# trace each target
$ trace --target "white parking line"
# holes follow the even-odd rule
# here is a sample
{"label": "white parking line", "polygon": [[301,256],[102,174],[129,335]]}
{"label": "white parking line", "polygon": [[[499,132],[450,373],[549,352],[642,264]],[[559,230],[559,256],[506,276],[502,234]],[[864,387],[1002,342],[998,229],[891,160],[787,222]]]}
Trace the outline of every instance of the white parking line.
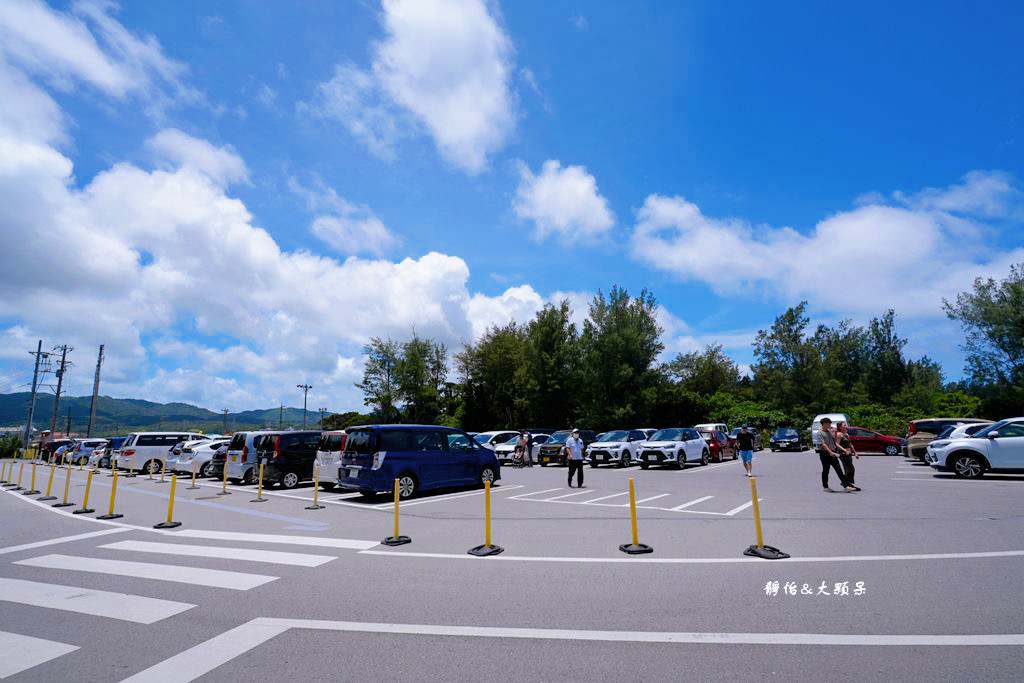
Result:
{"label": "white parking line", "polygon": [[528,492],[513,496],[508,497],[508,500],[529,500],[525,497],[529,496],[538,495],[545,493],[563,490],[564,487],[557,487],[549,489],[532,492]]}
{"label": "white parking line", "polygon": [[715,496],[709,495],[696,499],[675,507],[671,508],[672,511],[677,511],[682,510],[710,499]]}
{"label": "white parking line", "polygon": [[6,578],[0,578],[0,600],[44,608],[62,610],[144,624],[151,624],[195,607],[191,604],[127,594],[69,586]]}
{"label": "white parking line", "polygon": [[367,541],[348,539],[305,536],[248,533],[211,530],[194,530],[184,529],[164,533],[169,536],[174,536],[220,540],[313,546],[360,550],[372,548],[379,545],[379,541]]}
{"label": "white parking line", "polygon": [[[484,495],[485,490],[479,490],[442,495],[405,502],[400,502],[400,508],[404,508],[412,505],[419,505],[443,501],[460,498]],[[492,488],[490,493],[495,494],[525,487],[522,485],[511,485]],[[393,509],[394,502],[381,505],[382,509]]]}
{"label": "white parking line", "polygon": [[308,567],[316,567],[336,559],[335,556],[306,554],[255,549],[145,542],[141,541],[123,541],[97,546],[100,548],[148,553],[239,560]]}
{"label": "white parking line", "polygon": [[[653,500],[668,496],[668,493],[664,493],[639,500],[635,501],[635,504],[638,505]],[[620,507],[629,507],[628,503],[624,504],[621,504]]]}
{"label": "white parking line", "polygon": [[45,568],[108,574],[128,577],[149,579],[237,590],[248,590],[277,579],[279,577],[177,565],[167,565],[54,554],[17,561],[13,564]]}
{"label": "white parking line", "polygon": [[122,528],[108,529],[69,536],[38,542],[24,544],[0,549],[0,555],[41,547],[69,542],[89,538],[111,534],[122,533],[129,530]]}
{"label": "white parking line", "polygon": [[628,492],[621,492],[593,499],[587,501],[583,501],[582,504],[593,504],[603,500],[609,499],[615,497],[624,495],[628,495]]}
{"label": "white parking line", "polygon": [[8,677],[79,649],[79,647],[67,644],[8,632],[0,630],[0,679]]}
{"label": "white parking line", "polygon": [[[752,501],[749,501],[725,513],[728,516],[732,516],[745,509],[752,506]],[[764,498],[758,498],[759,503],[763,502]]]}
{"label": "white parking line", "polygon": [[579,491],[575,492],[558,496],[544,499],[537,499],[536,502],[549,502],[575,496],[587,494],[592,493],[592,491]]}

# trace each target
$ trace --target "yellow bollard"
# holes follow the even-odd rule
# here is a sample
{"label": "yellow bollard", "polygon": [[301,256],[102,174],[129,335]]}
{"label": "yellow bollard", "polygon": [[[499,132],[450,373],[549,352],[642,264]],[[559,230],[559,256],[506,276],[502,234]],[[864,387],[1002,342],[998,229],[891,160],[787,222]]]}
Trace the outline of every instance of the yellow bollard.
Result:
{"label": "yellow bollard", "polygon": [[394,531],[393,536],[385,538],[381,543],[388,546],[396,546],[406,544],[411,542],[411,538],[407,536],[403,536],[399,534],[399,506],[400,498],[399,479],[394,479]]}
{"label": "yellow bollard", "polygon": [[7,464],[5,461],[0,468],[0,483],[7,483],[6,476]]}
{"label": "yellow bollard", "polygon": [[772,546],[764,545],[763,540],[756,484],[756,476],[750,479],[751,486],[752,504],[753,513],[755,521],[757,543],[748,547],[744,552],[744,555],[759,557],[766,559],[782,559],[789,558],[790,555]]}
{"label": "yellow bollard", "polygon": [[36,463],[32,460],[31,467],[31,477],[30,490],[23,492],[23,495],[37,495],[41,492],[35,489],[36,473]]}
{"label": "yellow bollard", "polygon": [[160,466],[160,476],[159,483],[166,483],[165,479],[166,463],[161,461]]}
{"label": "yellow bollard", "polygon": [[155,461],[150,460],[148,464],[149,464],[148,471],[148,477],[147,477],[149,480],[153,480],[154,462]]}
{"label": "yellow bollard", "polygon": [[256,499],[253,499],[249,502],[266,502],[268,499],[262,497],[262,493],[264,473],[264,464],[261,459],[261,462],[259,463],[258,486],[258,495]]}
{"label": "yellow bollard", "polygon": [[224,467],[223,472],[223,482],[222,491],[217,494],[221,496],[226,495],[231,495],[231,492],[227,491],[228,470],[227,465],[228,465],[227,456],[225,455]]}
{"label": "yellow bollard", "polygon": [[[319,463],[314,462],[314,491],[313,504],[304,508],[313,510],[318,509],[323,509],[325,506],[319,504],[318,501],[319,479]],[[397,525],[396,527],[396,536],[397,534]]]}
{"label": "yellow bollard", "polygon": [[503,552],[504,548],[491,544],[491,527],[490,522],[491,518],[490,509],[490,481],[485,481],[485,544],[469,549],[468,554],[479,556],[484,556],[495,555]]}
{"label": "yellow bollard", "polygon": [[23,460],[19,465],[19,472],[17,482],[15,486],[11,489],[16,491],[23,490],[21,484],[23,476],[24,464]]}
{"label": "yellow bollard", "polygon": [[63,502],[62,503],[54,504],[53,507],[65,507],[74,505],[74,503],[68,501],[70,481],[72,470],[70,463],[67,468],[66,482],[65,482]]}
{"label": "yellow bollard", "polygon": [[176,484],[176,475],[172,474],[171,484],[169,496],[168,512],[166,522],[162,522],[154,525],[154,528],[161,529],[174,528],[180,526],[180,522],[172,521],[173,507]]}
{"label": "yellow bollard", "polygon": [[638,536],[637,518],[635,498],[634,479],[630,477],[629,482],[629,495],[632,533],[632,543],[628,544],[623,544],[619,546],[620,551],[629,554],[645,554],[653,552],[653,548],[646,544],[639,543]]}
{"label": "yellow bollard", "polygon": [[94,472],[90,470],[87,476],[87,481],[82,508],[73,511],[73,514],[82,514],[95,512],[93,509],[88,508],[88,503],[91,484],[91,480]]}
{"label": "yellow bollard", "polygon": [[57,498],[51,495],[51,491],[56,465],[55,463],[51,463],[51,464],[48,482],[46,490],[46,495],[37,500],[54,500]]}
{"label": "yellow bollard", "polygon": [[134,457],[133,455],[132,462],[128,466],[128,473],[124,476],[127,478],[133,478],[137,476],[133,468]]}
{"label": "yellow bollard", "polygon": [[106,520],[120,518],[124,515],[114,513],[114,509],[116,493],[117,478],[117,470],[115,469],[113,473],[113,477],[108,514],[99,516],[96,519],[104,519]]}
{"label": "yellow bollard", "polygon": [[192,462],[191,481],[191,485],[188,489],[196,489],[200,488],[196,483],[196,473],[197,475],[196,467],[196,463],[194,458]]}

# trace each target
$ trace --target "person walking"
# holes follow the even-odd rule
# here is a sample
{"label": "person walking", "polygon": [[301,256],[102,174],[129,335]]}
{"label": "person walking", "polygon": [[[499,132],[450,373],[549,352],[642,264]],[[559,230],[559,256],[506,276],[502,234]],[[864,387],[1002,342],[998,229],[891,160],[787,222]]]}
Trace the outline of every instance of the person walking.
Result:
{"label": "person walking", "polygon": [[746,477],[752,477],[752,462],[754,447],[754,435],[749,430],[747,424],[743,424],[740,432],[737,436],[737,443],[741,459],[746,472]]}
{"label": "person walking", "polygon": [[513,461],[517,466],[525,466],[527,461],[528,443],[525,432],[521,432],[516,439],[515,450]]}
{"label": "person walking", "polygon": [[849,436],[847,422],[841,421],[837,423],[837,429],[836,440],[839,447],[842,451],[840,457],[846,477],[848,487],[852,487],[854,491],[861,491],[860,487],[855,485],[855,468],[853,462],[854,458],[859,459],[858,455]]}
{"label": "person walking", "polygon": [[578,429],[574,428],[571,433],[570,437],[566,440],[565,447],[566,459],[568,467],[568,486],[572,488],[572,480],[574,471],[577,475],[577,488],[583,488],[584,473],[583,468],[583,451],[584,445],[580,438]]}
{"label": "person walking", "polygon": [[534,464],[532,456],[532,450],[534,445],[532,433],[526,431],[526,442],[525,459],[527,467],[533,467]]}
{"label": "person walking", "polygon": [[821,480],[824,491],[831,492],[829,485],[830,468],[835,469],[841,484],[847,491],[854,491],[853,487],[847,485],[845,474],[842,469],[839,457],[841,449],[836,445],[834,435],[831,429],[831,419],[826,417],[821,419],[819,431],[815,433],[816,437],[814,440],[822,467]]}

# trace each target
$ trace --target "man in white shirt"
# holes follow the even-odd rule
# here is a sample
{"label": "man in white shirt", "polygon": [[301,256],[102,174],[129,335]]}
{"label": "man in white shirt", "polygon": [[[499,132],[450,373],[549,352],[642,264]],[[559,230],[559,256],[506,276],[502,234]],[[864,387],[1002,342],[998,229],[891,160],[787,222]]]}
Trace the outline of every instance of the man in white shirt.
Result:
{"label": "man in white shirt", "polygon": [[584,446],[579,434],[579,430],[574,428],[571,433],[570,437],[566,440],[565,449],[567,458],[568,472],[568,486],[572,488],[572,481],[573,473],[576,472],[577,476],[577,488],[583,488],[583,481],[584,477],[583,468],[583,452]]}

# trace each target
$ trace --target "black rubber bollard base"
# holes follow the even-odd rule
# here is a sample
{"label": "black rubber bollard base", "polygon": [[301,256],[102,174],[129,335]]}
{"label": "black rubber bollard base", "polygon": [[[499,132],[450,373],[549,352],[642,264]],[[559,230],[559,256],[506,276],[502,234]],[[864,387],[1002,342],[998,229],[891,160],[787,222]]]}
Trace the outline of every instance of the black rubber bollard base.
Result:
{"label": "black rubber bollard base", "polygon": [[77,514],[81,514],[92,513],[96,511],[93,509],[86,508],[83,508],[72,511],[72,514],[79,515]]}
{"label": "black rubber bollard base", "polygon": [[407,544],[412,542],[410,537],[402,535],[395,537],[387,537],[380,543],[387,546],[397,546]]}
{"label": "black rubber bollard base", "polygon": [[504,548],[494,545],[483,544],[470,549],[467,552],[472,555],[482,557],[499,554],[503,552]]}
{"label": "black rubber bollard base", "polygon": [[24,491],[21,495],[37,495],[41,492],[37,490],[32,490],[28,491]]}
{"label": "black rubber bollard base", "polygon": [[315,505],[306,506],[305,509],[310,510],[323,509],[327,506],[325,506],[318,504],[313,504]]}
{"label": "black rubber bollard base", "polygon": [[220,496],[231,495],[232,492],[228,491],[221,491],[223,492],[218,492],[216,495]]}
{"label": "black rubber bollard base", "polygon": [[185,490],[196,490],[202,488],[199,486],[190,486],[185,488],[187,489]]}
{"label": "black rubber bollard base", "polygon": [[96,517],[96,519],[107,520],[122,518],[123,516],[122,514],[118,514],[109,514],[103,515]]}
{"label": "black rubber bollard base", "polygon": [[790,558],[790,555],[774,547],[766,545],[762,547],[751,545],[744,551],[743,555],[758,557],[769,560]]}
{"label": "black rubber bollard base", "polygon": [[628,544],[623,544],[619,546],[619,550],[628,554],[644,554],[653,553],[653,547],[646,544],[639,543],[637,544],[630,543]]}
{"label": "black rubber bollard base", "polygon": [[54,504],[51,506],[57,508],[62,507],[67,507],[76,505],[76,503],[70,502],[66,503],[60,503]]}
{"label": "black rubber bollard base", "polygon": [[181,526],[181,522],[177,522],[171,521],[173,522],[163,522],[153,525],[153,528],[160,529],[177,528],[175,527]]}
{"label": "black rubber bollard base", "polygon": [[50,500],[55,500],[58,498],[55,496],[44,496],[37,499],[37,500],[41,501]]}
{"label": "black rubber bollard base", "polygon": [[250,502],[258,503],[261,502],[266,502],[270,499],[259,497],[255,499],[251,499]]}

